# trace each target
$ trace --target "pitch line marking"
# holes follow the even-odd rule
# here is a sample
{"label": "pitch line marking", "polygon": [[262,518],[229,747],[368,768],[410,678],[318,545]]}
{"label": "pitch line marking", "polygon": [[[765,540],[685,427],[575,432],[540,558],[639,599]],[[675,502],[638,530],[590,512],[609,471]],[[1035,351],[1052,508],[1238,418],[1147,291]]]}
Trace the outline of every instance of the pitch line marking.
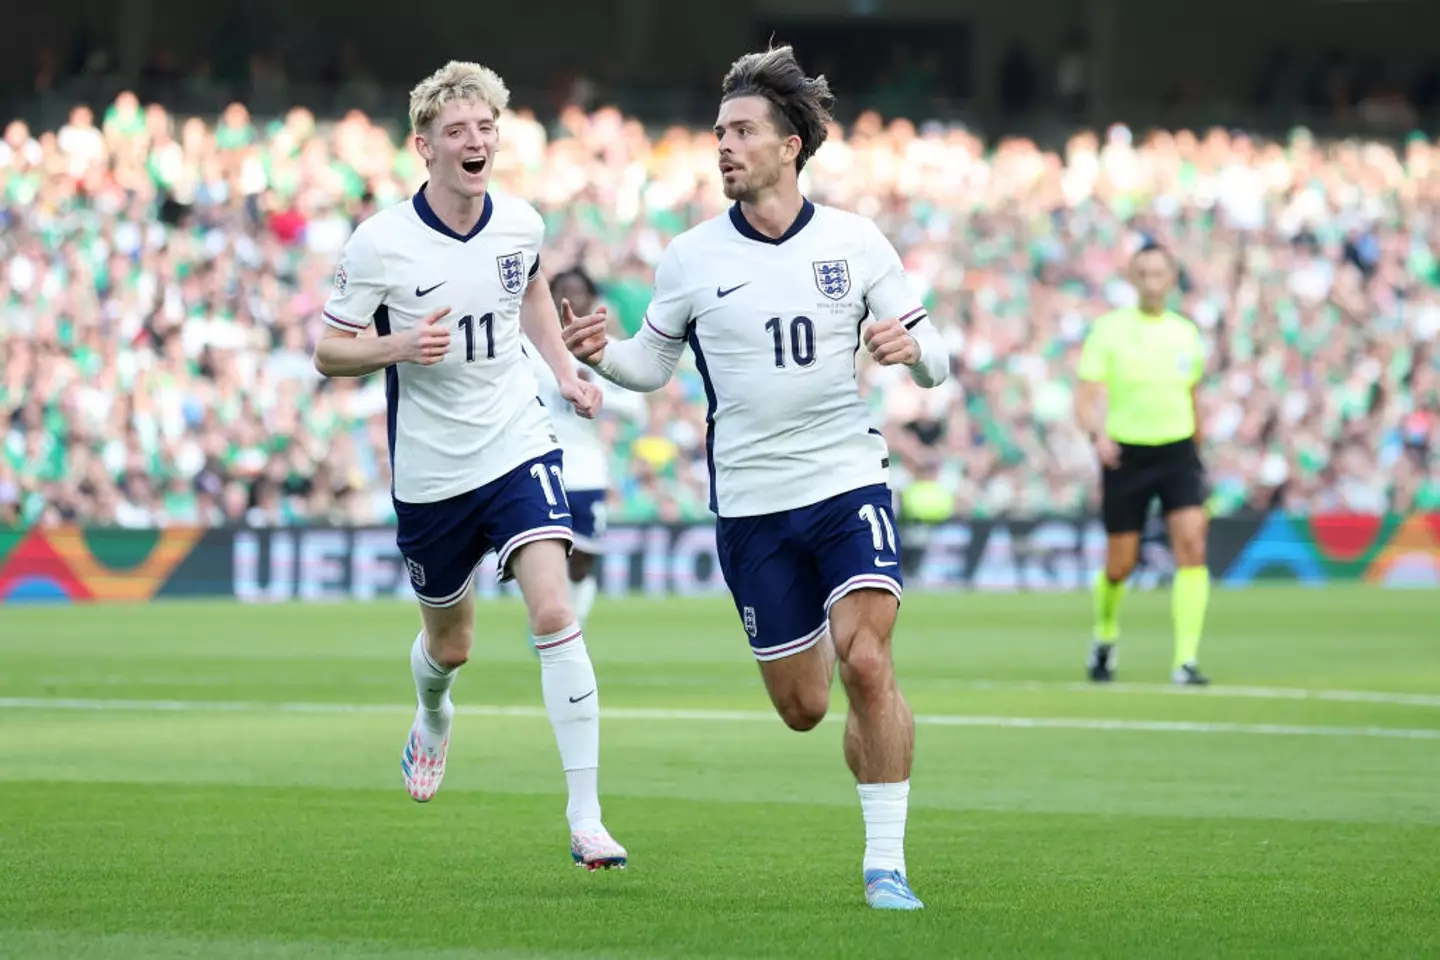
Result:
{"label": "pitch line marking", "polygon": [[[1440,729],[1314,725],[1255,724],[1190,721],[1134,720],[1114,718],[1024,717],[936,714],[914,716],[920,726],[1251,735],[1276,736],[1349,737],[1440,741]],[[410,714],[414,709],[406,705],[284,702],[31,698],[0,698],[0,709],[113,712],[290,713],[313,714]],[[640,708],[604,708],[601,712],[604,719],[683,722],[780,722],[773,712]],[[457,714],[494,717],[549,718],[545,710],[537,706],[457,705]]]}

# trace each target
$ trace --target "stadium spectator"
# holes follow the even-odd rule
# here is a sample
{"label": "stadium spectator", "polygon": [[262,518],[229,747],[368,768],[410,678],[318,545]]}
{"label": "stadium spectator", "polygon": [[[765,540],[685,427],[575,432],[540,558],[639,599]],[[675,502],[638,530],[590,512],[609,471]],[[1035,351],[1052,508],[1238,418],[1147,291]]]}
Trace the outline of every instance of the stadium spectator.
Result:
{"label": "stadium spectator", "polygon": [[[955,514],[1072,511],[1094,505],[1095,465],[1071,416],[1074,360],[1089,321],[1135,296],[1119,276],[1143,232],[1169,245],[1183,266],[1177,307],[1199,323],[1211,347],[1204,399],[1213,511],[1436,509],[1440,502],[1440,146],[1425,140],[1320,142],[1301,129],[1280,143],[1228,132],[1079,131],[1056,153],[1019,139],[988,146],[967,130],[865,113],[830,139],[805,172],[803,186],[815,199],[865,213],[893,239],[951,351],[954,376],[944,389],[916,398],[901,381],[862,361],[861,381],[895,451],[894,484],[924,478],[927,517],[940,487]],[[180,117],[124,93],[102,111],[77,107],[58,131],[33,131],[13,121],[0,138],[0,522],[200,523],[391,522],[381,382],[322,383],[307,362],[334,255],[358,220],[414,191],[424,175],[406,138],[355,110],[331,123],[300,107],[272,117],[235,102],[213,119]],[[569,108],[549,127],[522,110],[505,117],[495,183],[533,200],[547,220],[547,264],[583,264],[628,333],[644,315],[654,265],[669,236],[723,208],[712,133],[681,126],[651,130],[611,109]],[[671,385],[639,406],[611,405],[602,428],[615,445],[612,519],[705,519],[704,394],[689,363]]]}

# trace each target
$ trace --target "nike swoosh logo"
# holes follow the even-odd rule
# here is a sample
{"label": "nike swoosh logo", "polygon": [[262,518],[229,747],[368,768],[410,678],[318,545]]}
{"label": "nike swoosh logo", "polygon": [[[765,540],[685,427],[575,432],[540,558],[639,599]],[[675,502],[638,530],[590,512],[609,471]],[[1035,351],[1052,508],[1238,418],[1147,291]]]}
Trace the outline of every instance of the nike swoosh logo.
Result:
{"label": "nike swoosh logo", "polygon": [[416,298],[422,298],[445,284],[446,280],[431,287],[423,289],[417,285],[416,292]]}
{"label": "nike swoosh logo", "polygon": [[591,691],[579,697],[570,697],[569,702],[573,704],[583,701],[595,693],[597,692],[593,688]]}
{"label": "nike swoosh logo", "polygon": [[717,288],[716,298],[723,298],[740,289],[748,285],[750,281],[745,282],[729,289]]}
{"label": "nike swoosh logo", "polygon": [[572,515],[569,513],[557,513],[552,510],[549,514],[549,518],[552,520],[556,520],[566,518]]}
{"label": "nike swoosh logo", "polygon": [[875,567],[882,568],[892,567],[897,565],[897,561],[883,561],[878,558],[874,560]]}

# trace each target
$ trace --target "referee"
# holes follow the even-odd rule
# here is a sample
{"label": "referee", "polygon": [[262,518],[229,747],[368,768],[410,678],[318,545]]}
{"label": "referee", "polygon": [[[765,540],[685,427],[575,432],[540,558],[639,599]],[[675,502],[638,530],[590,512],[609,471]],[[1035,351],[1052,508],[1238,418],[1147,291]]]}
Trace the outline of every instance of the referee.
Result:
{"label": "referee", "polygon": [[1153,501],[1158,498],[1177,566],[1172,588],[1174,639],[1173,683],[1184,685],[1208,684],[1196,662],[1210,589],[1210,579],[1205,556],[1207,524],[1204,472],[1199,456],[1200,430],[1196,388],[1204,368],[1204,346],[1195,323],[1167,309],[1165,301],[1178,272],[1175,260],[1167,248],[1148,241],[1131,261],[1130,279],[1139,294],[1139,307],[1115,310],[1097,319],[1084,341],[1078,366],[1077,421],[1094,443],[1102,468],[1102,513],[1107,536],[1106,566],[1094,584],[1094,634],[1088,669],[1090,680],[1103,683],[1115,678],[1118,611],[1125,582],[1137,563],[1141,533]]}

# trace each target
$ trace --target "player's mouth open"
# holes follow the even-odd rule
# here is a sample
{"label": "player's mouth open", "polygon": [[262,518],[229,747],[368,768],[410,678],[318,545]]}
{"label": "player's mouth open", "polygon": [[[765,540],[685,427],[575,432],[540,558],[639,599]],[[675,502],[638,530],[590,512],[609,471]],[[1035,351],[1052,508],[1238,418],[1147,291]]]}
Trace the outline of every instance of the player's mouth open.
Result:
{"label": "player's mouth open", "polygon": [[723,175],[727,175],[738,170],[738,168],[735,164],[724,161],[722,161],[719,166],[720,171]]}
{"label": "player's mouth open", "polygon": [[476,175],[482,172],[484,169],[486,161],[484,157],[462,160],[462,167],[467,174]]}

